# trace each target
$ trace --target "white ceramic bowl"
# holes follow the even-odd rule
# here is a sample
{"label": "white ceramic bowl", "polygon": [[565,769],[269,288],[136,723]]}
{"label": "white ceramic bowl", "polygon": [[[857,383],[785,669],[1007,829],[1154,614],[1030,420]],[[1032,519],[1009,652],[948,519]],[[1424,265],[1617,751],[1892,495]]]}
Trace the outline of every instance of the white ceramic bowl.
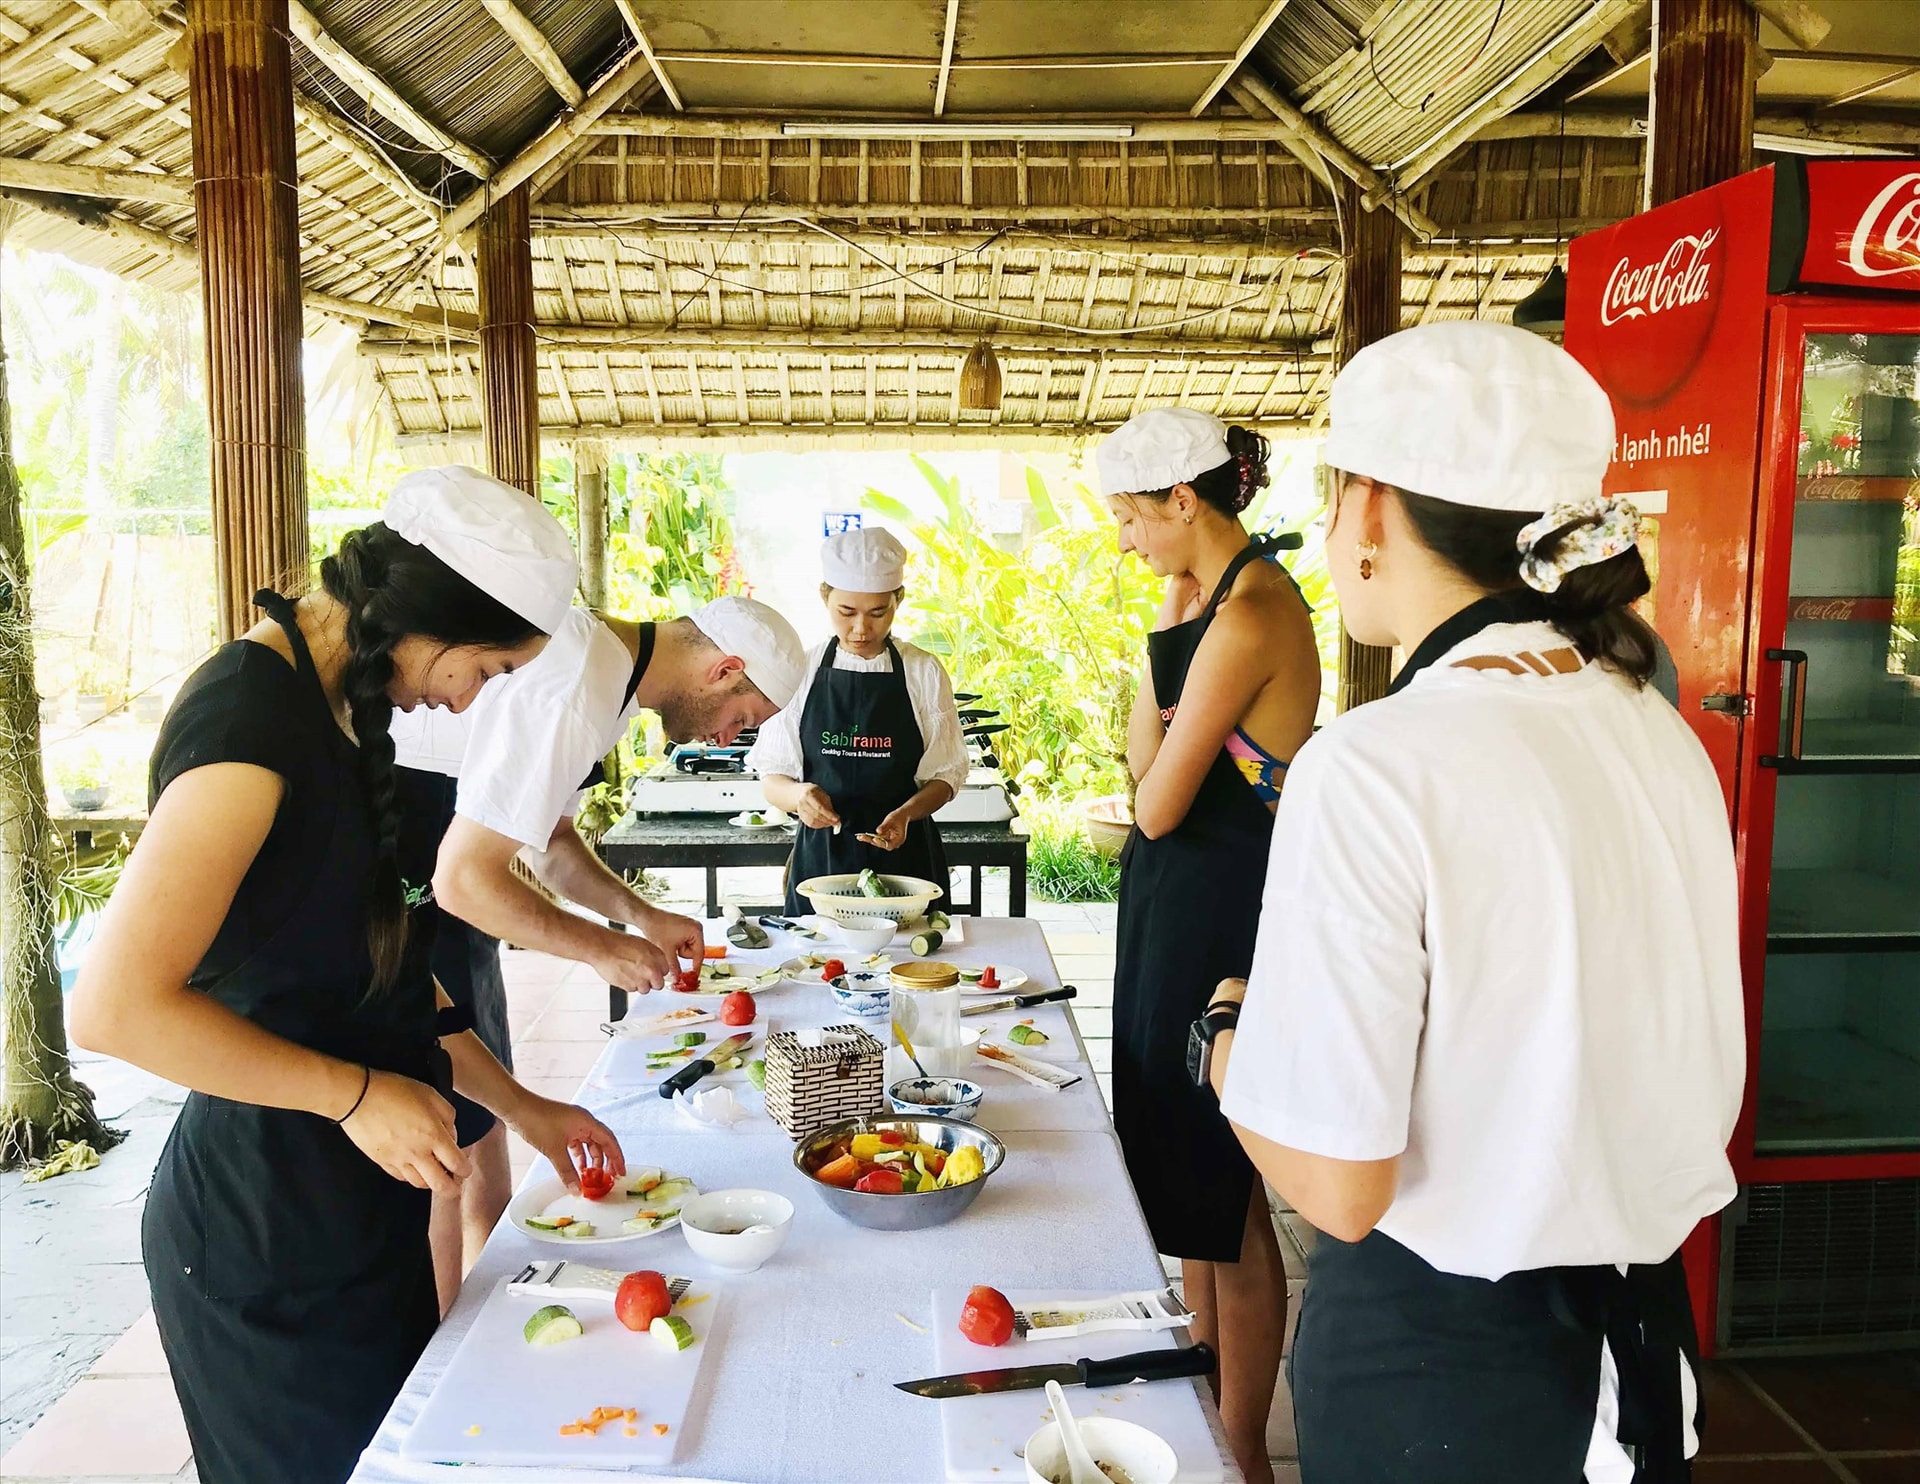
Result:
{"label": "white ceramic bowl", "polygon": [[[1179,1466],[1174,1450],[1165,1440],[1146,1428],[1120,1420],[1091,1416],[1076,1416],[1080,1433],[1095,1463],[1117,1466],[1132,1484],[1172,1484]],[[1058,1422],[1049,1422],[1026,1442],[1024,1451],[1028,1484],[1067,1484],[1071,1477]]]}
{"label": "white ceramic bowl", "polygon": [[[717,1268],[745,1273],[759,1269],[783,1246],[789,1234],[795,1207],[789,1199],[776,1193],[750,1189],[731,1189],[702,1194],[683,1203],[679,1224],[692,1251]],[[763,1227],[768,1230],[741,1230],[737,1228]]]}
{"label": "white ceramic bowl", "polygon": [[894,1112],[914,1116],[936,1116],[954,1118],[964,1122],[974,1123],[985,1093],[979,1084],[957,1077],[921,1077],[917,1075],[894,1082],[888,1089],[889,1102]]}
{"label": "white ceramic bowl", "polygon": [[835,934],[849,949],[865,954],[880,952],[890,945],[898,926],[892,919],[884,918],[848,916],[837,920]]}

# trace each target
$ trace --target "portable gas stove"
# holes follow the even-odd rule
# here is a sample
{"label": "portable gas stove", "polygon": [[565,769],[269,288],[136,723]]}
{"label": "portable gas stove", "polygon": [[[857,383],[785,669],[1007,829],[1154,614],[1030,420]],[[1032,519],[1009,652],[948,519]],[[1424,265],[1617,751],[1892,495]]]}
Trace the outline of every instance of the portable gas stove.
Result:
{"label": "portable gas stove", "polygon": [[[638,815],[697,814],[731,815],[768,806],[757,775],[746,769],[745,759],[754,737],[749,731],[727,747],[699,744],[675,745],[653,771],[632,781],[628,797],[629,810]],[[1018,788],[1004,774],[989,739],[1008,728],[995,711],[977,709],[978,695],[955,695],[970,754],[969,774],[960,793],[934,816],[938,821],[952,823],[988,823],[1009,820],[1015,812],[1009,798]]]}

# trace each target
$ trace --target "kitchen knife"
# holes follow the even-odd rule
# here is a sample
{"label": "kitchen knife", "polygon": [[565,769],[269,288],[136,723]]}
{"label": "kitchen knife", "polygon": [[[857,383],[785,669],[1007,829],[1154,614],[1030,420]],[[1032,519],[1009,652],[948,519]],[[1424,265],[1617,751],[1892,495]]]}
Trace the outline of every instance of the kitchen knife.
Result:
{"label": "kitchen knife", "polygon": [[963,1016],[977,1015],[1012,1008],[1023,1009],[1050,1002],[1071,1000],[1077,996],[1077,987],[1067,985],[1055,990],[1008,998],[967,1006],[961,1012]]}
{"label": "kitchen knife", "polygon": [[1217,1367],[1217,1355],[1206,1343],[1197,1343],[1188,1348],[1152,1350],[1101,1360],[1083,1358],[1076,1362],[964,1373],[899,1383],[895,1387],[912,1395],[940,1399],[1043,1388],[1048,1381],[1097,1388],[1208,1375]]}
{"label": "kitchen knife", "polygon": [[752,1039],[751,1034],[738,1034],[715,1045],[706,1057],[692,1062],[667,1078],[659,1087],[659,1096],[669,1100],[676,1093],[688,1089],[714,1070],[717,1064],[745,1049]]}

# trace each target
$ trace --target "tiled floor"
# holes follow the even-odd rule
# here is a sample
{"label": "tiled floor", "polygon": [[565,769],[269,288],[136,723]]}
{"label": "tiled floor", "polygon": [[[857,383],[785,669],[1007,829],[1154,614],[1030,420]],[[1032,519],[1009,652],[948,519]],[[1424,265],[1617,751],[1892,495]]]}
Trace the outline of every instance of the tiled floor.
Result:
{"label": "tiled floor", "polygon": [[[1709,1421],[1696,1480],[1710,1484],[1920,1484],[1920,1355],[1712,1365],[1705,1378]],[[0,1479],[25,1481],[112,1479],[134,1484],[194,1478],[185,1437],[149,1313],[133,1324],[0,1460]],[[589,970],[536,954],[510,951],[505,956],[510,1018],[521,1080],[542,1093],[570,1097],[602,1046],[606,991]],[[1064,979],[1081,989],[1075,1009],[1109,1097],[1113,909],[1035,904]],[[1267,1436],[1280,1484],[1298,1484],[1290,1401],[1283,1380]],[[1294,1314],[1305,1279],[1305,1251],[1312,1234],[1288,1212],[1281,1217]],[[516,1179],[530,1161],[531,1153],[515,1140],[512,1153]],[[8,1364],[32,1363],[32,1353],[21,1353]]]}

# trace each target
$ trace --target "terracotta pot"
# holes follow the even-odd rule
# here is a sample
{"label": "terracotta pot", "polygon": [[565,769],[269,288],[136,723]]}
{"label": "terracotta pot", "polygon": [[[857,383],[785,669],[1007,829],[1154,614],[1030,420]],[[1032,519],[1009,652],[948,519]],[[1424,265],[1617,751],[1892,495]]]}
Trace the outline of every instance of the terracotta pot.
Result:
{"label": "terracotta pot", "polygon": [[1125,844],[1132,826],[1130,803],[1126,795],[1109,795],[1083,801],[1079,808],[1090,845],[1098,855],[1108,859],[1117,858]]}

